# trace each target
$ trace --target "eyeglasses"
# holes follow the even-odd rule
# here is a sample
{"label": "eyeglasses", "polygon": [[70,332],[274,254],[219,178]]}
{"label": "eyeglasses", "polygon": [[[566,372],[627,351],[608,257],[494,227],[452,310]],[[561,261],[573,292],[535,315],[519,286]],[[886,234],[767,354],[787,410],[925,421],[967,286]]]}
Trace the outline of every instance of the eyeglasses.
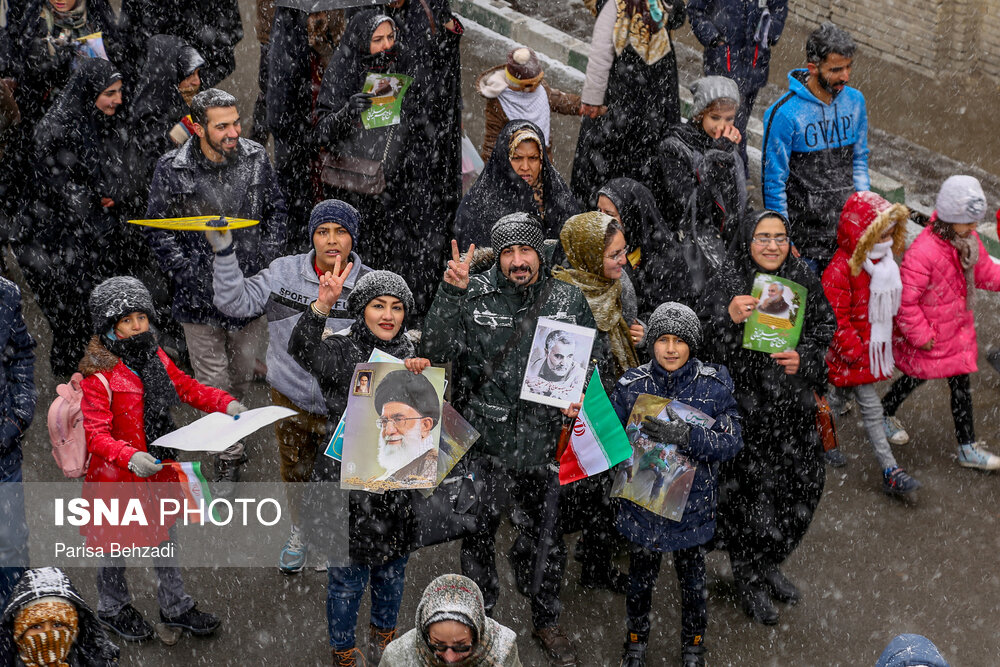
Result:
{"label": "eyeglasses", "polygon": [[754,235],[752,238],[753,243],[762,246],[766,246],[773,242],[778,246],[784,246],[789,244],[789,237],[786,235],[770,236],[761,234],[763,235]]}
{"label": "eyeglasses", "polygon": [[423,417],[413,417],[409,418],[399,417],[392,417],[388,418],[378,418],[375,423],[379,429],[383,429],[391,422],[396,429],[400,431],[403,424],[403,422],[423,419]]}
{"label": "eyeglasses", "polygon": [[610,255],[605,255],[605,258],[616,262],[629,254],[630,250],[630,246],[626,245],[625,247],[618,251]]}
{"label": "eyeglasses", "polygon": [[450,650],[457,654],[465,654],[470,652],[474,646],[470,645],[456,645],[452,646],[448,645],[434,644],[428,642],[428,646],[433,653],[438,654],[442,654]]}

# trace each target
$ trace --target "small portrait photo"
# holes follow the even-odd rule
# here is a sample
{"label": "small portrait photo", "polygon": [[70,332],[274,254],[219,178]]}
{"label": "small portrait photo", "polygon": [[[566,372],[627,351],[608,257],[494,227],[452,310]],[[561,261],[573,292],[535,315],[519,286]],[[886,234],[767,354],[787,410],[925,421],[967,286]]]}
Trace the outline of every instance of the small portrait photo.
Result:
{"label": "small portrait photo", "polygon": [[589,360],[595,334],[595,330],[545,318],[539,318],[532,345],[531,353],[522,385],[521,398],[532,401],[563,408],[579,400],[584,388]]}
{"label": "small portrait photo", "polygon": [[794,296],[790,288],[778,282],[771,282],[766,284],[762,292],[757,308],[758,311],[776,318],[786,319],[790,319],[790,310]]}
{"label": "small portrait photo", "polygon": [[368,370],[361,370],[356,373],[353,386],[353,394],[356,395],[367,396],[371,395],[372,389],[372,371]]}

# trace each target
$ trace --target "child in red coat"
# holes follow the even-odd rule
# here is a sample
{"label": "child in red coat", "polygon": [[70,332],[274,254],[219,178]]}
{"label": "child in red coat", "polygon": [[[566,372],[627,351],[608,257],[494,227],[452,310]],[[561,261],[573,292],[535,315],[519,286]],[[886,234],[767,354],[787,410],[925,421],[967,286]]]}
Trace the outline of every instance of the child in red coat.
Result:
{"label": "child in red coat", "polygon": [[902,288],[899,268],[894,261],[893,252],[902,253],[909,211],[905,206],[890,203],[876,193],[864,191],[853,194],[843,208],[838,226],[838,249],[823,274],[823,288],[837,318],[837,329],[826,356],[830,383],[853,393],[860,409],[866,431],[883,474],[883,491],[890,496],[909,497],[921,484],[898,466],[891,449],[889,436],[900,432],[885,419],[875,383],[881,380],[891,379],[894,369],[892,342],[893,319],[899,307]]}
{"label": "child in red coat", "polygon": [[[156,315],[149,292],[139,280],[131,277],[113,277],[94,288],[88,304],[95,332],[81,361],[83,399],[81,403],[88,451],[92,454],[82,492],[86,498],[120,495],[119,483],[128,482],[130,496],[139,499],[146,517],[157,517],[156,503],[165,491],[179,484],[176,472],[161,461],[175,456],[174,451],[149,446],[154,440],[176,429],[170,415],[170,407],[183,402],[205,412],[224,412],[233,416],[247,409],[226,392],[201,384],[181,371],[159,347],[149,322]],[[99,622],[129,642],[151,638],[153,629],[131,604],[123,558],[108,557],[97,573]],[[212,634],[221,622],[214,615],[198,610],[193,599],[185,591],[180,571],[171,558],[155,560],[161,621],[168,626],[185,629],[196,635]],[[171,526],[154,522],[139,529],[87,523],[81,530],[90,546],[108,551],[108,544],[113,541],[141,546],[172,544]]]}

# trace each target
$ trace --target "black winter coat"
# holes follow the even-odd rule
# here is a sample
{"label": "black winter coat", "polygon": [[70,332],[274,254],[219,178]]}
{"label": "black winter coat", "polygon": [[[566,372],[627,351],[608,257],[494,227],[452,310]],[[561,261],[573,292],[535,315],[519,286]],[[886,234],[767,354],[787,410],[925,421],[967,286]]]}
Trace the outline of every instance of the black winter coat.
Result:
{"label": "black winter coat", "polygon": [[[615,58],[609,75],[605,97],[606,113],[596,118],[583,117],[573,163],[571,187],[578,200],[584,201],[603,184],[614,178],[627,177],[647,183],[644,171],[669,126],[681,122],[676,57],[673,49],[652,65],[647,64],[635,50],[628,46]],[[683,25],[686,15],[684,2],[674,2],[662,30],[673,30]]]}
{"label": "black winter coat", "polygon": [[243,37],[243,29],[237,0],[217,0],[208,4],[199,0],[122,0],[120,19],[122,38],[128,45],[127,79],[134,80],[145,64],[148,40],[154,35],[163,34],[175,35],[182,38],[196,49],[207,62],[200,72],[203,90],[215,86],[235,70],[234,48]]}
{"label": "black winter coat", "polygon": [[[291,333],[288,352],[295,361],[316,378],[327,402],[331,427],[337,424],[346,409],[349,385],[356,365],[368,361],[374,347],[399,358],[414,357],[414,348],[403,329],[393,341],[381,341],[374,336],[361,319],[355,322],[347,335],[335,335],[322,339],[326,319],[308,308],[299,319]],[[349,554],[351,562],[369,565],[379,565],[399,558],[408,553],[413,534],[413,522],[408,491],[388,491],[382,494],[351,490],[349,494]],[[320,453],[317,457],[312,476],[312,482],[340,482],[341,462]],[[311,517],[305,521],[311,526],[320,517]],[[307,509],[311,509],[314,503],[307,503]]]}
{"label": "black winter coat", "polygon": [[[31,237],[35,244],[60,257],[55,262],[87,266],[86,273],[96,280],[119,272],[131,259],[134,246],[133,229],[126,227],[125,218],[134,213],[136,184],[135,171],[136,160],[129,138],[121,107],[109,117],[94,105],[102,92],[121,78],[114,65],[105,60],[87,59],[81,63],[56,102],[36,128],[34,136],[38,185]],[[102,197],[115,201],[112,207],[102,206]]]}
{"label": "black winter coat", "polygon": [[733,461],[723,466],[721,475],[720,530],[735,564],[756,562],[764,568],[780,564],[802,540],[822,494],[825,474],[815,423],[816,405],[814,392],[824,393],[827,374],[825,356],[837,323],[818,279],[799,258],[789,255],[781,267],[770,273],[795,281],[807,288],[806,313],[799,344],[800,369],[792,376],[766,354],[742,348],[743,324],[734,324],[727,310],[733,296],[749,294],[755,273],[762,272],[750,255],[751,238],[757,225],[758,214],[747,215],[730,247],[725,268],[710,281],[699,309],[705,333],[704,358],[727,366],[733,378],[743,422],[744,448]]}
{"label": "black winter coat", "polygon": [[143,193],[148,196],[148,188],[159,158],[177,146],[168,134],[189,113],[190,109],[178,89],[178,84],[184,80],[187,61],[184,49],[191,48],[184,39],[171,35],[156,35],[149,40],[146,63],[134,92],[130,116],[132,131],[142,164]]}
{"label": "black winter coat", "polygon": [[[260,144],[240,137],[236,157],[232,162],[212,163],[203,154],[196,136],[180,147],[170,151],[159,159],[151,186],[146,218],[164,218],[215,215],[259,220],[261,224],[233,231],[235,252],[246,275],[256,274],[282,253],[285,240],[286,209],[283,197],[266,151]],[[214,306],[212,279],[214,254],[203,234],[153,229],[147,232],[147,239],[162,269],[174,283],[173,316],[177,321],[217,325],[232,329],[243,328],[250,319],[227,317]]]}
{"label": "black winter coat", "polygon": [[594,194],[590,205],[596,210],[599,195],[607,196],[618,210],[625,232],[626,240],[631,247],[640,251],[639,263],[632,268],[632,282],[636,292],[640,318],[647,318],[662,302],[677,301],[694,308],[697,304],[689,266],[683,259],[676,234],[660,213],[653,195],[647,187],[630,178],[617,178],[610,181]]}

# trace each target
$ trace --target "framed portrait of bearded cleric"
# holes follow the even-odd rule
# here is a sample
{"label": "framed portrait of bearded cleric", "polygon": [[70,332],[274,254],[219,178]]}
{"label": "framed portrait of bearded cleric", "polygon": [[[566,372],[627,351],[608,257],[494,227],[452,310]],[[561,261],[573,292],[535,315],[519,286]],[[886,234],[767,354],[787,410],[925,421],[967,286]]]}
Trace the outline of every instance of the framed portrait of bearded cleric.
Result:
{"label": "framed portrait of bearded cleric", "polygon": [[[347,407],[344,414],[344,433],[342,457],[341,487],[378,493],[389,490],[433,488],[437,484],[445,374],[444,369],[431,367],[418,374],[409,372],[402,363],[372,362],[357,365],[349,386]],[[361,378],[369,375],[368,392],[353,391],[365,383]]]}

